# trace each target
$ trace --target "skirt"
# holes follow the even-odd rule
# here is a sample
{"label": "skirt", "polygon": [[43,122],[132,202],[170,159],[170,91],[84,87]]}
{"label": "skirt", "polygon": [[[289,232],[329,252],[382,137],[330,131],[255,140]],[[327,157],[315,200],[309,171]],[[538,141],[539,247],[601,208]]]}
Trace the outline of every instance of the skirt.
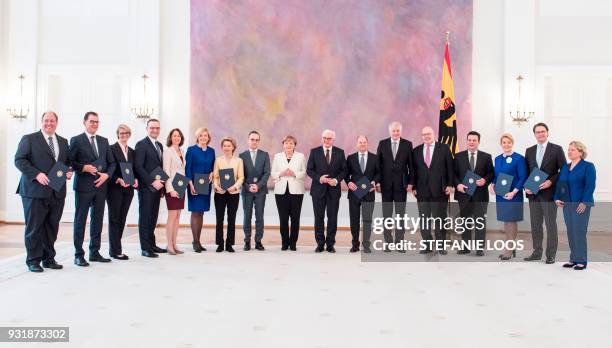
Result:
{"label": "skirt", "polygon": [[185,195],[184,197],[184,194],[182,198],[177,198],[173,197],[168,193],[165,194],[165,198],[167,205],[167,209],[170,210],[180,210],[184,209]]}

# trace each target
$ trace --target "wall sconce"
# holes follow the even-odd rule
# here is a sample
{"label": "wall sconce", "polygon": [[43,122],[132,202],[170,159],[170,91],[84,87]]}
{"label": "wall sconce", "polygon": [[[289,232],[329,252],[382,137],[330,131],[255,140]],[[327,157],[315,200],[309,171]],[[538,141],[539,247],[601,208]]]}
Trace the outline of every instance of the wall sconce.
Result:
{"label": "wall sconce", "polygon": [[134,106],[131,109],[132,113],[139,119],[144,119],[144,120],[148,119],[153,115],[154,111],[153,107],[147,103],[147,97],[146,82],[149,77],[145,73],[142,77],[143,83],[143,92],[142,103]]}
{"label": "wall sconce", "polygon": [[528,122],[532,118],[534,117],[535,113],[534,111],[529,111],[526,106],[522,103],[521,88],[521,84],[524,79],[521,75],[518,75],[516,79],[518,83],[518,97],[516,105],[516,110],[512,110],[509,112],[512,122],[520,127],[524,123]]}
{"label": "wall sconce", "polygon": [[20,89],[19,102],[7,108],[7,113],[15,119],[25,119],[29,112],[29,106],[23,103],[23,81],[25,78],[21,73],[18,77]]}

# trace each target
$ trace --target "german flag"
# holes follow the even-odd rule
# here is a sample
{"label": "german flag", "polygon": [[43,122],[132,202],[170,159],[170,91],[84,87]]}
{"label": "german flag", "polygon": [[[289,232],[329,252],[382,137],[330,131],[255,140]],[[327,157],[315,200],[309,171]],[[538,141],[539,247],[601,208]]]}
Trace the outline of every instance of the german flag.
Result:
{"label": "german flag", "polygon": [[445,47],[444,61],[443,65],[441,91],[441,97],[439,105],[440,112],[439,121],[439,137],[438,141],[448,145],[453,155],[458,152],[457,135],[457,118],[455,104],[455,99],[451,63],[449,48],[448,32]]}

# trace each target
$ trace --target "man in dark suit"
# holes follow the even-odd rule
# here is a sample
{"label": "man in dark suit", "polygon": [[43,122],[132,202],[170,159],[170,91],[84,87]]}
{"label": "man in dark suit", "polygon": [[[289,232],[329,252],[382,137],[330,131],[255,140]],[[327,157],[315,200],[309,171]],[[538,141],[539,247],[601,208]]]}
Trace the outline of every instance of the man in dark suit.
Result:
{"label": "man in dark suit", "polygon": [[546,264],[553,264],[555,260],[558,242],[558,234],[556,221],[557,213],[557,207],[553,201],[555,186],[561,169],[566,162],[565,154],[561,146],[548,142],[548,126],[544,123],[538,123],[533,127],[533,131],[536,138],[537,144],[527,149],[525,154],[529,175],[536,167],[550,176],[540,185],[538,193],[534,195],[529,189],[525,190],[529,201],[530,215],[533,243],[533,250],[532,254],[524,259],[526,261],[536,261],[542,259],[543,247],[543,225],[545,222],[547,233],[546,260]]}
{"label": "man in dark suit", "polygon": [[154,232],[156,227],[158,217],[160,202],[163,193],[164,185],[163,181],[152,176],[151,173],[158,167],[163,169],[163,146],[157,139],[160,132],[160,122],[156,119],[149,119],[146,126],[147,136],[138,142],[135,147],[134,166],[134,170],[139,181],[138,191],[139,203],[139,235],[142,256],[154,258],[158,257],[158,253],[165,253],[167,249],[162,249],[156,245],[155,236]]}
{"label": "man in dark suit", "polygon": [[[315,221],[315,237],[317,244],[315,251],[320,254],[324,249],[325,244],[328,252],[335,252],[334,244],[337,225],[337,217],[341,192],[341,188],[340,184],[346,174],[346,161],[343,149],[333,146],[335,138],[335,132],[330,130],[326,130],[322,133],[323,145],[312,149],[307,164],[307,174],[312,180],[310,192],[312,198]],[[327,214],[327,237],[324,233],[326,212]]]}
{"label": "man in dark suit", "polygon": [[[471,218],[480,220],[483,224],[472,224],[475,231],[475,240],[484,243],[486,236],[486,221],[485,217],[489,200],[489,193],[487,187],[494,178],[494,169],[491,155],[478,149],[480,140],[480,134],[474,130],[467,133],[467,149],[456,154],[454,160],[454,184],[456,188],[454,195],[455,199],[459,202],[460,216],[463,218]],[[472,196],[466,194],[467,186],[462,183],[465,176],[468,171],[472,171],[480,177],[475,183],[477,187]],[[470,241],[472,233],[471,229],[466,229],[467,224],[462,227],[465,229],[461,236],[464,241]],[[456,252],[459,254],[470,254],[470,249],[463,249]],[[480,247],[476,252],[476,256],[484,256],[484,250]]]}
{"label": "man in dark suit", "polygon": [[[359,251],[359,239],[361,214],[363,217],[363,247],[365,253],[370,253],[370,239],[372,227],[372,217],[373,213],[375,196],[374,192],[376,184],[380,182],[380,169],[377,156],[368,151],[368,140],[366,136],[362,135],[357,137],[357,151],[347,157],[347,174],[345,180],[349,189],[348,194],[350,223],[352,238],[352,247],[349,252],[355,252]],[[365,176],[371,182],[372,186],[371,191],[360,199],[355,193],[358,187],[355,184]]]}
{"label": "man in dark suit", "polygon": [[[414,182],[413,193],[417,199],[417,204],[420,216],[425,219],[429,217],[445,219],[449,196],[452,191],[452,186],[454,181],[453,162],[452,155],[448,146],[438,142],[434,142],[434,130],[430,127],[425,127],[422,131],[423,144],[416,147],[413,152],[414,168]],[[446,231],[441,223],[434,221],[421,227],[421,232],[423,240],[433,240],[431,231],[432,227],[435,231],[436,240],[446,240]],[[419,252],[422,253],[428,253],[432,251],[429,247]],[[445,250],[439,250],[439,254],[444,255],[448,252]]]}
{"label": "man in dark suit", "polygon": [[264,229],[264,210],[266,198],[268,191],[267,184],[271,171],[269,153],[258,149],[260,142],[260,134],[256,131],[251,131],[248,136],[249,148],[238,156],[243,160],[244,176],[245,178],[241,192],[243,202],[244,216],[243,228],[244,232],[244,250],[247,251],[251,249],[251,224],[253,208],[255,209],[255,224],[256,228],[255,239],[255,249],[265,251],[262,241]]}
{"label": "man in dark suit", "polygon": [[[382,140],[379,142],[376,155],[378,159],[381,172],[381,179],[379,184],[377,184],[377,190],[382,193],[383,211],[383,216],[387,218],[391,217],[395,208],[395,214],[403,216],[405,212],[407,193],[412,190],[413,182],[413,163],[412,156],[413,152],[412,143],[408,140],[401,138],[402,126],[399,122],[392,122],[389,126],[390,137]],[[404,229],[395,229],[395,243],[399,242],[404,239]],[[394,242],[392,235],[390,230],[385,229],[384,234],[385,242],[390,243]],[[384,251],[390,251],[386,247]]]}
{"label": "man in dark suit", "polygon": [[84,119],[85,132],[72,138],[70,142],[70,159],[76,171],[76,175],[73,185],[75,193],[75,203],[74,232],[73,236],[75,249],[75,265],[80,266],[88,266],[89,264],[84,257],[83,243],[88,213],[91,211],[89,255],[89,261],[96,262],[110,262],[109,258],[105,258],[99,253],[107,190],[107,181],[110,173],[115,171],[115,162],[107,139],[96,134],[99,124],[99,118],[97,113],[90,111],[85,114]]}
{"label": "man in dark suit", "polygon": [[[43,272],[42,264],[44,268],[61,269],[64,267],[57,263],[54,258],[56,254],[54,247],[63,210],[66,194],[66,188],[65,184],[58,193],[50,187],[48,173],[58,161],[70,166],[68,141],[55,133],[58,121],[56,112],[48,111],[42,115],[42,127],[40,131],[23,136],[19,144],[14,158],[15,166],[22,173],[18,187],[17,192],[22,198],[25,222],[26,265],[31,272]],[[65,178],[70,179],[73,171],[68,171]]]}

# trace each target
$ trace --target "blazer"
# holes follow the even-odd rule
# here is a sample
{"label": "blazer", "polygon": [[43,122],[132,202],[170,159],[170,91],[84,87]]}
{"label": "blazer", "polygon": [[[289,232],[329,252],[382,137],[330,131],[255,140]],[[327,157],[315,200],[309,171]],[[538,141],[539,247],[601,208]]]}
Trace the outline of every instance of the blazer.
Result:
{"label": "blazer", "polygon": [[133,191],[134,190],[133,186],[123,187],[116,183],[117,178],[122,178],[122,174],[120,166],[120,163],[132,163],[132,166],[134,166],[134,150],[128,146],[128,157],[126,159],[120,144],[117,142],[110,146],[113,157],[116,164],[115,169],[112,173],[109,172],[110,176],[109,181],[111,186],[121,188],[125,190]]}
{"label": "blazer", "polygon": [[136,143],[134,151],[134,170],[139,181],[138,190],[149,190],[153,192],[158,191],[151,185],[155,180],[151,173],[157,167],[163,168],[163,145],[158,141],[156,141],[156,145],[162,153],[162,158],[159,157],[156,149],[149,137],[145,137]]}
{"label": "blazer", "polygon": [[[562,168],[558,178],[558,182],[567,182],[571,201],[575,203],[584,203],[589,206],[594,206],[594,192],[596,184],[596,172],[594,164],[584,160],[580,160],[570,172],[569,168],[569,164],[565,164]],[[555,192],[554,199],[559,200],[559,196]]]}
{"label": "blazer", "polygon": [[[65,198],[66,194],[66,187],[64,186],[59,192],[55,192],[51,187],[41,185],[35,179],[39,173],[48,173],[56,162],[52,152],[42,132],[43,131],[40,131],[25,135],[20,140],[14,159],[15,166],[22,174],[17,188],[17,192],[20,196],[28,198],[48,198],[53,195],[58,198]],[[70,166],[68,141],[64,138],[56,134],[57,139],[59,146],[58,161]]]}
{"label": "blazer", "polygon": [[452,155],[448,146],[438,142],[434,142],[434,151],[431,160],[430,167],[426,166],[423,156],[424,147],[422,143],[413,150],[414,170],[414,185],[413,189],[417,189],[417,199],[434,197],[435,198],[446,196],[444,192],[445,187],[449,186],[453,186],[454,181],[453,162]]}
{"label": "blazer", "polygon": [[[312,178],[312,182],[310,192],[311,196],[323,198],[329,190],[332,197],[339,198],[341,195],[341,181],[346,177],[346,161],[344,151],[337,147],[333,146],[331,154],[330,163],[327,164],[323,147],[322,145],[311,150],[306,169],[308,176]],[[321,176],[326,174],[331,178],[336,179],[338,183],[335,187],[325,184],[321,184],[319,181]]]}
{"label": "blazer", "polygon": [[[73,183],[73,189],[78,192],[90,192],[98,190],[106,190],[110,179],[110,175],[116,170],[116,164],[109,145],[108,139],[96,134],[97,149],[99,157],[96,157],[87,134],[83,133],[71,138],[70,143],[70,159],[75,171],[75,179]],[[100,187],[96,188],[94,182],[98,177],[89,173],[83,172],[84,165],[91,164],[97,161],[101,161],[102,169],[97,171],[109,174],[109,179]]]}
{"label": "blazer", "polygon": [[171,192],[176,191],[172,184],[175,176],[178,173],[185,176],[185,155],[181,148],[180,150],[182,158],[178,155],[174,149],[170,148],[166,148],[163,154],[163,170],[169,177],[165,184],[165,188],[167,193]]}
{"label": "blazer", "polygon": [[[288,186],[289,194],[305,194],[305,189],[304,180],[306,176],[306,163],[304,155],[299,152],[294,152],[294,153],[290,161],[287,161],[284,151],[279,153],[275,154],[272,164],[271,175],[274,181],[274,193],[280,195],[284,194]],[[280,176],[280,173],[287,169],[291,169],[295,173],[295,177]]]}
{"label": "blazer", "polygon": [[[478,202],[489,202],[489,197],[488,186],[492,181],[495,175],[492,157],[489,153],[478,150],[477,153],[474,172],[481,177],[485,179],[485,185],[480,187],[477,186],[473,196],[471,197],[467,194],[455,190],[454,199],[460,202],[466,202],[472,200]],[[461,184],[466,174],[470,170],[469,159],[469,154],[468,150],[458,152],[455,156],[453,164],[454,170],[454,186]]]}
{"label": "blazer", "polygon": [[[548,201],[552,201],[555,190],[555,183],[557,182],[561,168],[566,164],[566,160],[564,152],[561,146],[549,142],[546,147],[542,160],[542,164],[539,169],[543,171],[549,175],[548,180],[550,180],[553,185],[547,189],[541,190],[535,196]],[[525,156],[528,168],[528,176],[530,175],[534,168],[538,167],[536,159],[537,151],[537,144],[528,148],[525,153]],[[528,199],[533,199],[535,195],[527,194]]]}
{"label": "blazer", "polygon": [[243,166],[245,179],[243,185],[242,194],[249,194],[249,186],[254,183],[254,179],[257,178],[258,193],[268,194],[268,190],[267,183],[271,172],[269,155],[266,151],[258,150],[256,156],[256,163],[253,163],[251,157],[250,150],[243,151],[239,156],[243,161]]}
{"label": "blazer", "polygon": [[376,154],[378,158],[381,172],[381,189],[385,191],[405,191],[407,185],[414,185],[414,180],[413,174],[414,172],[412,157],[413,151],[412,143],[408,140],[400,138],[397,151],[396,158],[393,158],[391,138],[387,138],[380,141],[377,150]]}
{"label": "blazer", "polygon": [[[362,172],[359,162],[359,152],[355,152],[347,157],[347,174],[344,180],[347,184],[351,182],[355,183],[365,176],[372,181],[379,184],[381,175],[378,157],[374,153],[368,152],[365,170]],[[375,194],[373,191],[366,194],[362,199],[364,201],[368,201],[373,202],[375,198]],[[359,200],[353,191],[349,189],[347,197],[349,199]]]}

